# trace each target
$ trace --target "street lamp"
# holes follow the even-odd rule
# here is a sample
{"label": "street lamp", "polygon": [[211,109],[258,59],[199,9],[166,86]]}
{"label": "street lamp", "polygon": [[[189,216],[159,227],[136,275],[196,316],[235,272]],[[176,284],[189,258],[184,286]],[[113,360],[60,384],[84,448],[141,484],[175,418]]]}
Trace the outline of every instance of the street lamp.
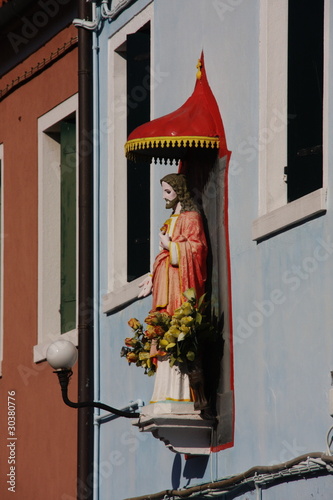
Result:
{"label": "street lamp", "polygon": [[73,373],[72,368],[78,358],[77,350],[73,343],[67,340],[61,339],[51,344],[48,348],[46,354],[46,358],[51,367],[55,370],[54,373],[57,374],[61,389],[63,401],[68,406],[75,408],[93,407],[105,410],[115,415],[130,418],[137,418],[141,415],[135,412],[120,410],[99,402],[78,402],[76,403],[69,400],[68,395],[68,384]]}

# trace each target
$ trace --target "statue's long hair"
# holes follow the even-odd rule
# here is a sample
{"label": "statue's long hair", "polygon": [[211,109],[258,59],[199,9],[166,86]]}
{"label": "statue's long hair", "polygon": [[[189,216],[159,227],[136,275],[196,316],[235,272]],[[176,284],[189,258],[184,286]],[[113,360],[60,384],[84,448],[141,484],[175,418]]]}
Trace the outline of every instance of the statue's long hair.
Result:
{"label": "statue's long hair", "polygon": [[168,174],[161,179],[159,183],[165,182],[173,188],[176,193],[181,204],[181,212],[190,211],[194,211],[199,212],[199,210],[193,199],[187,186],[186,180],[186,176],[184,174],[172,173],[173,174]]}

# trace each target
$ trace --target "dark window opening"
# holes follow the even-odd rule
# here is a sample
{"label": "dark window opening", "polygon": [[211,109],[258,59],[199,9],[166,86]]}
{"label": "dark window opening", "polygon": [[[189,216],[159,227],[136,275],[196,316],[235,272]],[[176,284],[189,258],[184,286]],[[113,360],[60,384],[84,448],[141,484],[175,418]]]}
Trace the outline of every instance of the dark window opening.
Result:
{"label": "dark window opening", "polygon": [[322,187],[323,183],[322,166],[322,155],[323,85],[323,36],[324,0],[289,0],[288,23],[288,166],[286,170],[287,176],[288,202],[295,200]]}
{"label": "dark window opening", "polygon": [[[150,162],[134,162],[127,160],[127,278],[129,282],[148,272],[150,265]],[[150,120],[150,26],[146,25],[142,30],[127,36],[126,48],[127,70],[127,136],[140,125]]]}
{"label": "dark window opening", "polygon": [[61,301],[60,305],[61,323],[61,334],[76,328],[76,226],[76,207],[77,203],[76,198],[76,125],[71,120],[67,120],[60,123],[61,170]]}

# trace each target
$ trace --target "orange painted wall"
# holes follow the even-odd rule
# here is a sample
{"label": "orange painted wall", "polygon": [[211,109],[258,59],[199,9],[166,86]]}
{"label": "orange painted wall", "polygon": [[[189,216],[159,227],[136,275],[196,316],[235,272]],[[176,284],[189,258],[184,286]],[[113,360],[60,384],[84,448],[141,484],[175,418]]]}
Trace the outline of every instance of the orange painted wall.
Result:
{"label": "orange painted wall", "polygon": [[[33,363],[33,346],[37,344],[37,285],[38,211],[37,118],[77,92],[77,48],[74,49],[0,101],[0,142],[4,147],[4,175],[3,179],[4,193],[4,271],[3,320],[4,338],[2,372],[0,384],[0,496],[2,500],[15,498],[19,500],[74,500],[76,496],[76,428],[77,414],[76,410],[66,407],[62,401],[57,379],[46,361],[37,365]],[[77,34],[75,27],[69,27],[0,80],[0,89],[47,57]],[[7,414],[8,391],[15,391],[16,416],[15,447],[15,495],[8,490],[8,481],[10,449],[8,445]],[[77,400],[77,384],[74,376],[70,386],[70,398]]]}

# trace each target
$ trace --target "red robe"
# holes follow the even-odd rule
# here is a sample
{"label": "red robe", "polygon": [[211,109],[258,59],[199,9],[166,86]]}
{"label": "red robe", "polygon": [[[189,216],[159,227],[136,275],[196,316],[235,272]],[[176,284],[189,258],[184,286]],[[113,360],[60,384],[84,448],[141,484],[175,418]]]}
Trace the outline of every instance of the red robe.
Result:
{"label": "red robe", "polygon": [[[196,291],[197,299],[204,293],[206,277],[206,269],[207,245],[201,216],[198,212],[192,211],[187,212],[183,212],[179,215],[174,215],[171,217],[178,217],[172,232],[169,250],[163,249],[156,257],[153,269],[153,310],[163,310],[172,315],[177,308],[186,300],[182,293],[188,289],[193,287]],[[166,223],[167,232],[170,234],[170,218]]]}

